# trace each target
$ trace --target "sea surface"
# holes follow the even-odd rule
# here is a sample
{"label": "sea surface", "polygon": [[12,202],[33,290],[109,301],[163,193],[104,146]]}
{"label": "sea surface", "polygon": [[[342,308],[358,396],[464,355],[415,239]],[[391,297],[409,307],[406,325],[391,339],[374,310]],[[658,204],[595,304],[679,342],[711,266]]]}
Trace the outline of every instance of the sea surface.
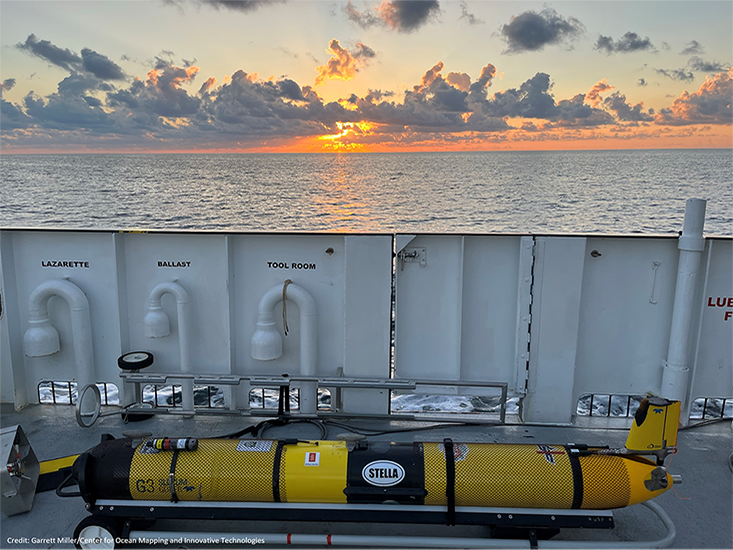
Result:
{"label": "sea surface", "polygon": [[437,232],[606,233],[667,234],[681,230],[686,198],[707,198],[706,234],[733,235],[733,151],[732,150],[647,150],[609,151],[341,154],[170,154],[0,155],[0,227],[132,229],[136,228],[235,231]]}

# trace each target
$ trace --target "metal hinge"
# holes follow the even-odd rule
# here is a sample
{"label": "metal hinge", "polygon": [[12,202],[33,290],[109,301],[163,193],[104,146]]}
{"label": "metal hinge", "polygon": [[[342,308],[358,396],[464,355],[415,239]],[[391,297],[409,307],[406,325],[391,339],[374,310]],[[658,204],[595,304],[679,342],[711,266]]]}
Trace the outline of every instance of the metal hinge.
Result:
{"label": "metal hinge", "polygon": [[400,264],[400,271],[404,270],[404,263],[419,263],[420,267],[425,267],[427,262],[427,250],[423,247],[419,247],[417,248],[406,248],[399,252],[398,257]]}

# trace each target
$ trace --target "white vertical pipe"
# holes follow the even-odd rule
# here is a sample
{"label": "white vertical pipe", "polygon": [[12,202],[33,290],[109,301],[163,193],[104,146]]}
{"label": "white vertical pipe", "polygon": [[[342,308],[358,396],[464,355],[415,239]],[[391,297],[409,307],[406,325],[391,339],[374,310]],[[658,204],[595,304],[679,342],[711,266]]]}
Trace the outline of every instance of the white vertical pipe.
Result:
{"label": "white vertical pipe", "polygon": [[[316,377],[317,341],[317,310],[315,302],[310,293],[298,285],[292,283],[287,286],[286,293],[287,299],[292,300],[298,307],[300,311],[300,374],[303,376]],[[283,285],[276,285],[265,292],[258,305],[258,329],[274,325],[275,321],[274,307],[283,300]],[[317,407],[317,382],[302,382],[301,386],[299,406],[301,414],[315,414]],[[253,340],[259,338],[258,333],[254,333]],[[253,355],[254,360],[262,360],[257,357]]]}
{"label": "white vertical pipe", "polygon": [[[149,299],[149,310],[161,309],[161,299],[164,294],[169,293],[173,295],[177,303],[178,327],[178,335],[180,355],[180,369],[182,373],[191,373],[189,323],[189,301],[187,292],[178,284],[174,282],[164,282],[156,286],[151,292]],[[194,414],[193,386],[193,380],[189,379],[181,379],[182,405],[183,412]]]}
{"label": "white vertical pipe", "polygon": [[62,298],[69,304],[74,353],[76,365],[77,388],[81,391],[86,385],[95,383],[91,324],[88,300],[83,291],[69,280],[55,279],[43,282],[32,292],[29,301],[29,325],[48,318],[48,309],[47,302],[53,296],[58,296]]}
{"label": "white vertical pipe", "polygon": [[703,235],[706,201],[702,199],[689,199],[686,204],[683,232],[679,238],[678,247],[680,251],[667,361],[664,363],[661,390],[661,395],[667,398],[679,400],[686,406],[690,374],[688,364],[688,357],[691,323],[694,306],[694,297],[701,256],[705,243]]}

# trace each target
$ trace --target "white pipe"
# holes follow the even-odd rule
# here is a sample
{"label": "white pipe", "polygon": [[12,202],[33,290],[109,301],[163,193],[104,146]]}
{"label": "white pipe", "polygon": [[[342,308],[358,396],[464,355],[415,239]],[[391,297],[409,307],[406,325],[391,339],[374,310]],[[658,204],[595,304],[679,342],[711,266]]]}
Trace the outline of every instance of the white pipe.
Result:
{"label": "white pipe", "polygon": [[[363,546],[375,548],[397,547],[406,548],[532,548],[530,541],[518,539],[411,536],[399,536],[341,535],[269,533],[248,534],[227,532],[188,532],[144,531],[132,530],[129,535],[130,540],[144,541],[149,544],[153,541],[176,541],[186,545],[186,540],[180,541],[182,537],[190,541],[202,541],[209,546],[216,544],[235,545],[239,547],[266,544],[282,546],[291,545],[307,545],[343,547],[348,546]],[[668,548],[676,538],[676,529],[674,524],[661,507],[655,502],[648,501],[640,503],[656,514],[667,529],[666,537],[656,540],[630,541],[605,541],[543,540],[537,541],[537,548],[570,548],[583,549],[590,548],[613,549]]]}
{"label": "white pipe", "polygon": [[[311,294],[299,285],[291,283],[287,286],[286,293],[287,300],[292,300],[298,307],[300,311],[300,376],[316,376],[317,340],[317,311],[315,302]],[[257,330],[252,339],[254,348],[260,335],[270,333],[274,330],[275,318],[274,308],[283,300],[283,285],[276,285],[268,290],[261,299],[258,306]],[[315,414],[317,406],[317,382],[301,382],[299,406],[301,414]],[[253,352],[253,358],[259,360],[257,356]]]}
{"label": "white pipe", "polygon": [[688,398],[688,387],[690,375],[688,364],[688,355],[691,319],[693,314],[697,275],[699,269],[701,254],[705,245],[703,230],[705,215],[706,201],[702,199],[689,199],[686,204],[683,232],[679,238],[678,247],[680,251],[667,359],[663,368],[661,395],[670,399],[680,400],[685,408]]}
{"label": "white pipe", "polygon": [[[160,320],[160,314],[165,315],[162,311],[161,299],[164,294],[169,293],[173,295],[177,304],[178,328],[178,335],[180,355],[180,369],[183,374],[192,372],[190,359],[189,314],[189,299],[186,290],[175,282],[164,282],[159,284],[151,291],[148,302],[148,315],[153,315]],[[194,415],[193,384],[193,379],[182,379],[181,383],[182,397],[182,410]],[[154,334],[154,330],[148,334],[146,325],[146,334],[150,337],[162,337],[168,335],[162,333]],[[146,323],[148,316],[146,314]]]}
{"label": "white pipe", "polygon": [[[67,280],[59,279],[53,279],[41,283],[31,294],[29,300],[29,316],[28,320],[30,327],[23,338],[27,356],[46,355],[50,353],[33,353],[31,349],[33,345],[33,336],[35,327],[46,326],[55,332],[50,325],[48,310],[48,300],[53,296],[58,296],[62,298],[69,304],[73,344],[76,367],[77,388],[80,392],[86,385],[95,383],[91,324],[88,299],[79,287]],[[51,353],[59,350],[57,346]],[[35,344],[41,343],[36,339]]]}

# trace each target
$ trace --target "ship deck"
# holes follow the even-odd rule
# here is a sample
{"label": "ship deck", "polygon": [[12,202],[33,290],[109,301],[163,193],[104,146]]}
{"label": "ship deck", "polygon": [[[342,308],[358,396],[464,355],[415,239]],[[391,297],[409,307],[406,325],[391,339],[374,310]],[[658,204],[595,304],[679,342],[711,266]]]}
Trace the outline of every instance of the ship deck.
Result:
{"label": "ship deck", "polygon": [[[678,442],[679,452],[668,460],[670,473],[682,476],[683,482],[655,500],[675,523],[677,535],[672,548],[733,548],[733,484],[727,460],[733,448],[732,423],[728,420],[681,430]],[[234,432],[263,419],[238,416],[200,416],[190,419],[169,415],[157,415],[147,421],[125,424],[119,415],[100,418],[93,427],[84,429],[77,425],[72,406],[33,405],[16,412],[11,405],[3,404],[0,409],[0,421],[3,427],[21,425],[39,460],[48,460],[80,453],[97,444],[104,432],[120,438],[126,430],[146,430],[157,436],[184,437],[213,437]],[[372,436],[369,440],[414,441],[441,441],[446,437],[465,442],[554,444],[583,443],[616,447],[623,446],[626,430],[605,428],[553,427],[520,424],[447,426],[425,430],[425,422],[361,419],[348,421],[351,426],[389,430],[416,428],[420,430]],[[62,540],[72,536],[75,526],[87,515],[82,498],[61,499],[52,491],[37,494],[31,511],[10,517],[2,515],[0,526],[1,548],[73,548],[73,544]],[[255,539],[258,533],[298,533],[485,538],[489,536],[488,528],[481,526],[462,526],[317,522],[286,522],[222,521],[212,525],[199,521],[195,530],[238,532]],[[552,541],[583,541],[584,546],[592,548],[616,542],[624,544],[662,539],[667,529],[649,509],[638,505],[614,511],[615,529],[565,529]],[[319,439],[318,428],[307,423],[267,429],[266,438],[291,437]],[[173,523],[160,522],[154,526],[156,530],[182,528]],[[345,430],[331,425],[328,436],[334,438]],[[192,525],[182,527],[191,531]],[[237,547],[230,544],[221,547]]]}

